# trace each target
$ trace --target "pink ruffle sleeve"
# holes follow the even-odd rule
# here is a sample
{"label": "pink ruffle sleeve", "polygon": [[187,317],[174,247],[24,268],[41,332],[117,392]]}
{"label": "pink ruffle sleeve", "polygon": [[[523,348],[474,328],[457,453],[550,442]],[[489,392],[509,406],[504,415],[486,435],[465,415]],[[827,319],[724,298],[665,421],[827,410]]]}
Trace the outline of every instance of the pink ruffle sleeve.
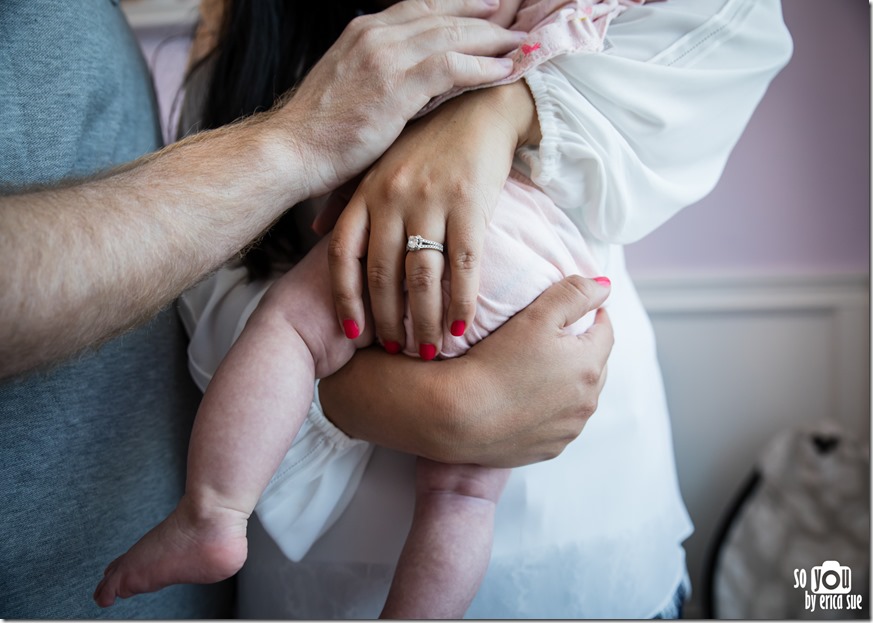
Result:
{"label": "pink ruffle sleeve", "polygon": [[468,91],[515,82],[532,69],[557,56],[570,53],[598,52],[603,49],[607,28],[612,20],[629,7],[643,4],[646,0],[523,0],[511,29],[529,32],[528,36],[522,44],[506,56],[514,61],[513,71],[506,78],[474,87],[462,87],[453,89],[432,99],[415,117],[423,116],[446,101]]}

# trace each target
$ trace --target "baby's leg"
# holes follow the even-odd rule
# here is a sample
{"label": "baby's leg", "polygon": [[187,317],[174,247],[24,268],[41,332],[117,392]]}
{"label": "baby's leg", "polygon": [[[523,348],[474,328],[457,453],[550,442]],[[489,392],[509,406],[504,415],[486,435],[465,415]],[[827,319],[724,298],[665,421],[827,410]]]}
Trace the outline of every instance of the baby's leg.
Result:
{"label": "baby's leg", "polygon": [[247,553],[246,523],[260,496],[293,441],[307,413],[313,396],[315,378],[330,375],[350,359],[356,348],[372,338],[367,334],[352,343],[339,330],[331,296],[324,240],[298,264],[271,287],[213,377],[198,411],[189,448],[186,493],[173,513],[136,543],[128,552],[109,565],[94,597],[100,606],[112,605],[116,597],[155,591],[174,583],[212,583],[233,575],[242,566]]}
{"label": "baby's leg", "polygon": [[[419,459],[415,515],[382,616],[388,618],[458,618],[463,616],[477,591],[486,571],[490,556],[495,508],[510,471],[470,466],[449,466]],[[476,317],[463,336],[444,339],[441,354],[449,357],[461,355],[531,302],[552,284],[571,274],[600,275],[593,255],[575,225],[545,194],[514,172],[501,192],[496,210],[486,232]],[[590,322],[590,318],[569,328],[579,334]],[[449,300],[450,284],[444,279],[444,302]],[[411,321],[407,313],[407,335],[412,336]]]}
{"label": "baby's leg", "polygon": [[508,469],[488,468],[475,465],[449,465],[418,458],[416,475],[416,501],[413,522],[398,564],[382,617],[403,619],[442,618],[457,619],[463,616],[476,594],[489,564],[496,505],[510,473]]}

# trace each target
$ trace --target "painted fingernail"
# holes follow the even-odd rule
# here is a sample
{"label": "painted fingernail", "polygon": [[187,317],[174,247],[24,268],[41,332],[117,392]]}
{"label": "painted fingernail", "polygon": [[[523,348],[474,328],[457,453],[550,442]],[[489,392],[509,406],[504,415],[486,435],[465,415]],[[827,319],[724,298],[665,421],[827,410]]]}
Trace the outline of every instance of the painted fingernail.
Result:
{"label": "painted fingernail", "polygon": [[419,348],[419,352],[421,359],[428,361],[433,360],[436,356],[436,348],[434,344],[426,343],[422,343]]}
{"label": "painted fingernail", "polygon": [[594,281],[601,285],[608,287],[611,285],[611,281],[606,277],[600,276],[602,277],[598,277],[594,278]]}
{"label": "painted fingernail", "polygon": [[400,352],[401,346],[399,342],[394,341],[390,340],[386,340],[383,344],[386,351],[390,354],[396,354]]}
{"label": "painted fingernail", "polygon": [[356,339],[360,334],[360,330],[356,322],[352,319],[345,319],[342,324],[344,329],[345,335],[348,339]]}
{"label": "painted fingernail", "polygon": [[457,320],[452,323],[450,329],[451,334],[456,337],[459,337],[464,335],[466,329],[466,325],[465,321]]}

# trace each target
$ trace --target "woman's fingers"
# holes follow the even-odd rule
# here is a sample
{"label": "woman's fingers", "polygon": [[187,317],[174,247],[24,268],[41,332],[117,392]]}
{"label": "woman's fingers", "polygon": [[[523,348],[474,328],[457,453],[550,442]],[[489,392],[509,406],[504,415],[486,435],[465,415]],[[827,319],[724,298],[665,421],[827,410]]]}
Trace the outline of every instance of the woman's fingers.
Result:
{"label": "woman's fingers", "polygon": [[[423,248],[407,252],[405,262],[407,293],[415,343],[422,359],[433,360],[439,353],[442,346],[443,313],[442,294],[442,279],[445,267],[443,252],[436,249]],[[419,235],[426,240],[443,244],[445,239],[445,223],[435,220],[428,221],[415,221],[407,228],[409,235]]]}
{"label": "woman's fingers", "polygon": [[586,346],[586,351],[599,363],[603,364],[603,371],[598,384],[598,394],[604,383],[606,378],[606,363],[614,342],[614,335],[612,323],[605,308],[599,308],[596,313],[594,324],[586,331],[579,336],[579,340],[584,342]]}
{"label": "woman's fingers", "polygon": [[369,235],[369,218],[366,206],[361,199],[355,197],[340,217],[332,233],[328,249],[328,259],[331,278],[331,285],[338,319],[347,338],[354,339],[358,337],[364,328],[365,316],[363,297],[363,281],[361,259],[366,255]]}
{"label": "woman's fingers", "polygon": [[460,214],[454,212],[449,215],[447,224],[446,253],[446,261],[449,273],[450,291],[450,299],[445,320],[452,336],[461,337],[472,323],[475,316],[480,276],[481,258],[486,225],[485,217],[478,219],[466,218],[467,212]]}
{"label": "woman's fingers", "polygon": [[386,351],[393,354],[399,352],[404,347],[406,338],[403,320],[405,308],[405,299],[402,287],[405,270],[404,261],[407,237],[402,220],[384,218],[372,222],[372,228],[379,235],[371,235],[367,259],[367,274],[370,302],[376,333]]}
{"label": "woman's fingers", "polygon": [[[562,329],[581,319],[589,311],[599,308],[606,300],[610,291],[608,281],[583,278],[578,275],[571,275],[550,287],[542,294],[527,308],[526,312],[536,317],[538,321],[552,325],[557,329]],[[601,323],[609,326],[602,330],[611,332],[611,327],[607,319],[601,319]]]}

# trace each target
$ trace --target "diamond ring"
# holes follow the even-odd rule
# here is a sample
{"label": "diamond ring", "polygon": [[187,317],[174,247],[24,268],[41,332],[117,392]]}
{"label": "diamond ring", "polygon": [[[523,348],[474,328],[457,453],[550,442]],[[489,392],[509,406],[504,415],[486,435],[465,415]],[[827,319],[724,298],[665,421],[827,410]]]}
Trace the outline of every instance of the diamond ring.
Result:
{"label": "diamond ring", "polygon": [[425,249],[432,249],[440,252],[444,252],[444,245],[440,243],[426,239],[419,235],[408,236],[406,248],[407,252],[412,252]]}

